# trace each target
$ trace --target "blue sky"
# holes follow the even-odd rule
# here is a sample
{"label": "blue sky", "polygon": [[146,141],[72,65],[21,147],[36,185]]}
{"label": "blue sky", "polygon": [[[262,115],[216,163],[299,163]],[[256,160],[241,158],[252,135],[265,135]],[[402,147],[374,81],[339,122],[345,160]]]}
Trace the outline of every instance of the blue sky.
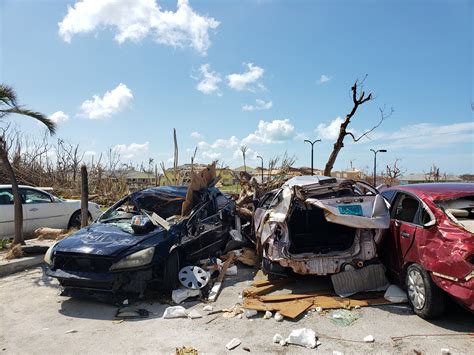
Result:
{"label": "blue sky", "polygon": [[[79,144],[89,157],[112,148],[121,154],[123,161],[147,162],[150,157],[171,166],[173,128],[177,129],[181,163],[188,162],[197,145],[199,162],[209,162],[216,158],[232,167],[243,165],[238,149],[243,144],[250,146],[248,165],[257,166],[256,155],[262,155],[267,163],[270,157],[288,152],[297,156],[297,166],[310,166],[310,150],[304,139],[323,139],[315,147],[315,167],[323,167],[332,148],[338,123],[351,109],[350,86],[366,75],[365,90],[373,92],[377,98],[360,108],[350,127],[359,135],[379,121],[379,107],[394,108],[394,113],[367,139],[352,145],[349,136],[334,169],[347,169],[351,163],[361,169],[371,169],[373,156],[369,149],[386,148],[389,152],[379,155],[379,169],[398,158],[406,172],[427,172],[434,162],[446,173],[474,173],[473,69],[473,6],[471,1],[252,1],[179,1],[143,0],[24,1],[2,0],[0,4],[1,21],[0,80],[15,87],[21,103],[58,119],[58,133],[52,140],[63,138]],[[35,122],[14,119],[21,129],[40,139],[40,128]]]}

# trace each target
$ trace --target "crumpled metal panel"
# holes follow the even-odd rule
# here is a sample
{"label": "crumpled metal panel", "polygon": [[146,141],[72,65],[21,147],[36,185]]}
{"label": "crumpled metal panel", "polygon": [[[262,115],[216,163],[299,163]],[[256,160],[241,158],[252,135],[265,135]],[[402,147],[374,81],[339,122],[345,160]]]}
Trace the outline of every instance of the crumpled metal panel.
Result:
{"label": "crumpled metal panel", "polygon": [[[343,198],[321,200],[313,198],[306,199],[305,203],[311,204],[324,210],[326,221],[339,224],[355,228],[362,228],[385,229],[389,228],[390,224],[390,220],[389,205],[381,195],[377,195],[373,196],[358,196]],[[358,215],[342,214],[339,208],[347,205],[350,204],[361,206],[362,211],[362,215]]]}

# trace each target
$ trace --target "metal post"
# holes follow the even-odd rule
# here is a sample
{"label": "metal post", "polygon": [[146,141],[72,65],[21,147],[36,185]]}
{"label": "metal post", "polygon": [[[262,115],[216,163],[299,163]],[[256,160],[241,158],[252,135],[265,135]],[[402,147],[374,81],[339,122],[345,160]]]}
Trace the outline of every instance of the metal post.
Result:
{"label": "metal post", "polygon": [[386,149],[382,149],[378,150],[370,149],[374,154],[374,163],[373,180],[373,186],[376,187],[376,171],[377,161],[376,159],[377,153],[382,152],[387,152],[387,150]]}
{"label": "metal post", "polygon": [[312,177],[314,174],[314,144],[318,142],[321,142],[321,139],[320,139],[313,141],[313,142],[309,140],[304,140],[304,142],[307,142],[311,144],[311,173]]}

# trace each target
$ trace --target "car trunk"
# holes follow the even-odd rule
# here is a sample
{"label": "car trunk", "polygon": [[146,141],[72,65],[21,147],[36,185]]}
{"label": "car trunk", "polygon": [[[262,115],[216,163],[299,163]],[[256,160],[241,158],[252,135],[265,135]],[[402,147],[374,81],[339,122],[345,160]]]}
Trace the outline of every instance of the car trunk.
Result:
{"label": "car trunk", "polygon": [[325,217],[324,212],[321,208],[309,205],[302,205],[298,204],[291,214],[289,221],[289,236],[290,242],[289,253],[294,254],[309,253],[326,254],[332,252],[344,251],[350,248],[354,241],[356,233],[356,228],[328,222]]}

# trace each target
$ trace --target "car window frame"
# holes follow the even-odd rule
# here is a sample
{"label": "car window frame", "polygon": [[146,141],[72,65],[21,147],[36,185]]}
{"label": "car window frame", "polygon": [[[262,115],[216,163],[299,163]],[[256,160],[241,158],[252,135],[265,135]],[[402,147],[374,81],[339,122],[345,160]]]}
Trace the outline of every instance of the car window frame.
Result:
{"label": "car window frame", "polygon": [[0,191],[0,193],[4,192],[9,193],[13,196],[13,198],[11,202],[12,203],[6,204],[0,204],[0,206],[13,206],[14,204],[14,197],[13,193],[12,188],[1,188]]}
{"label": "car window frame", "polygon": [[[20,187],[19,190],[20,190],[20,194],[22,199],[22,203],[26,205],[37,204],[53,203],[54,202],[54,198],[49,194],[43,191],[36,189],[28,188],[24,187]],[[28,203],[26,197],[26,192],[28,191],[32,191],[36,193],[42,194],[48,197],[49,198],[49,202],[34,202]]]}
{"label": "car window frame", "polygon": [[[423,209],[424,205],[422,201],[415,195],[405,191],[397,191],[395,195],[392,198],[393,203],[391,205],[390,215],[391,219],[398,221],[401,223],[404,223],[420,227],[423,227],[423,224],[421,223],[420,212]],[[409,197],[417,201],[418,203],[418,207],[414,217],[414,221],[410,222],[398,219],[393,215],[392,214],[396,209],[397,204],[398,206],[399,196],[404,195]]]}

